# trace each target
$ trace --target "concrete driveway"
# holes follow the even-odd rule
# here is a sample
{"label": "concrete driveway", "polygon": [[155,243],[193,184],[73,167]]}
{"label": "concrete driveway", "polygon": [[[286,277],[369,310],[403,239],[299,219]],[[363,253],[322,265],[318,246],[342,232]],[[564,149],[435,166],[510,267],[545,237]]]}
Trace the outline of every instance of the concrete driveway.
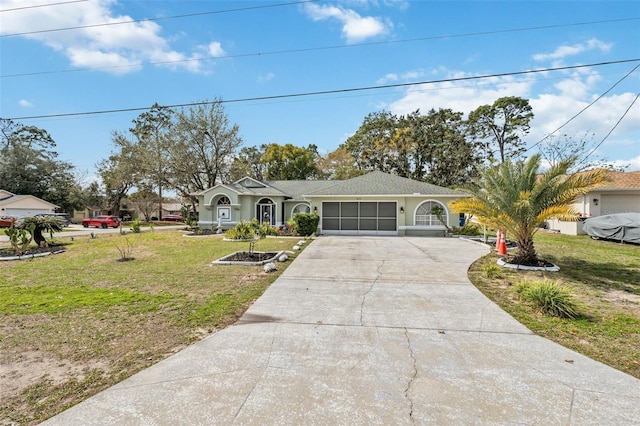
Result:
{"label": "concrete driveway", "polygon": [[186,424],[193,425],[228,424],[281,425],[541,424],[586,425],[640,424],[640,381],[533,334],[482,295],[466,278],[467,266],[489,251],[484,247],[459,239],[358,237],[321,237],[311,244],[235,325],[219,332],[49,420],[47,425],[165,425]]}

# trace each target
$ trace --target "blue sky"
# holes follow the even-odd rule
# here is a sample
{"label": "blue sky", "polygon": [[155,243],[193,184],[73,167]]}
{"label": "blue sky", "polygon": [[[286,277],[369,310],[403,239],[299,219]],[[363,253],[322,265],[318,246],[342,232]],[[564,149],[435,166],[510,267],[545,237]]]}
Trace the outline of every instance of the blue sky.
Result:
{"label": "blue sky", "polygon": [[[13,118],[149,107],[154,103],[173,105],[221,98],[231,122],[237,123],[246,146],[271,143],[318,146],[321,153],[331,152],[356,131],[368,113],[384,110],[399,114],[446,107],[466,113],[503,96],[520,96],[530,100],[535,117],[526,140],[530,147],[558,128],[605,92],[604,96],[558,132],[579,139],[586,136],[598,156],[640,171],[640,100],[633,102],[640,91],[640,67],[625,78],[640,61],[547,72],[458,81],[445,81],[449,79],[640,59],[640,1],[589,1],[440,1],[358,0],[301,2],[271,1],[0,0],[0,117]],[[141,111],[61,117],[23,118],[16,121],[47,129],[56,140],[60,157],[90,176],[95,174],[95,164],[110,154],[112,131],[126,131]],[[311,96],[235,102],[242,99],[431,81],[436,83]],[[92,25],[142,19],[154,19],[141,22],[103,26]],[[74,30],[34,32],[81,26],[91,26]]]}

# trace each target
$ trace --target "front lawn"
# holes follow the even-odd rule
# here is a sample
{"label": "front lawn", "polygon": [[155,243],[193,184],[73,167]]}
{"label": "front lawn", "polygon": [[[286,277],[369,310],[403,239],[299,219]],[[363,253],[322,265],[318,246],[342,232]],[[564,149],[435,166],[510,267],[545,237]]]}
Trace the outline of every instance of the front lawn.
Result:
{"label": "front lawn", "polygon": [[[101,234],[96,238],[86,237],[64,238],[66,253],[25,261],[0,262],[0,357],[2,364],[0,379],[0,424],[35,424],[167,357],[212,332],[233,323],[248,307],[279,275],[289,262],[278,264],[279,271],[267,275],[260,266],[211,266],[212,261],[233,252],[248,249],[248,243],[223,242],[219,237],[186,238],[177,230],[158,230],[137,234]],[[265,251],[291,250],[297,239],[268,238],[257,242],[255,249]],[[133,261],[121,261],[123,251],[128,252]]]}
{"label": "front lawn", "polygon": [[[560,267],[560,272],[526,272],[493,267],[498,257],[494,254],[487,255],[473,264],[469,271],[470,280],[486,295],[535,333],[636,377],[640,379],[640,246],[607,241],[596,241],[587,236],[571,236],[540,232],[535,237],[536,248],[541,258],[552,262]],[[572,292],[580,306],[580,315],[575,320],[546,316],[519,297],[516,290],[521,280],[541,280],[546,278],[560,283]]]}

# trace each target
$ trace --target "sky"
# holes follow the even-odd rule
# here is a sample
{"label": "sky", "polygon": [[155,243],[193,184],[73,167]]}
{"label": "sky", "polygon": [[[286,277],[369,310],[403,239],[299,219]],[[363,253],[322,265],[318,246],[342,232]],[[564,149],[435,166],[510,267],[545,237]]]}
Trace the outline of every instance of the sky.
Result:
{"label": "sky", "polygon": [[398,115],[447,107],[465,114],[507,95],[528,98],[535,117],[525,138],[529,155],[536,152],[544,136],[553,135],[556,140],[586,140],[593,155],[632,170],[640,170],[640,59],[640,1],[407,1],[403,0],[269,1],[244,1],[0,0],[0,117],[48,130],[58,145],[59,159],[73,163],[78,173],[89,178],[96,175],[96,164],[112,152],[112,131],[126,132],[135,118],[155,103],[171,106],[221,99],[230,122],[238,125],[245,147],[271,143],[301,145],[316,144],[321,155],[333,151],[357,130],[368,114],[385,110]]}

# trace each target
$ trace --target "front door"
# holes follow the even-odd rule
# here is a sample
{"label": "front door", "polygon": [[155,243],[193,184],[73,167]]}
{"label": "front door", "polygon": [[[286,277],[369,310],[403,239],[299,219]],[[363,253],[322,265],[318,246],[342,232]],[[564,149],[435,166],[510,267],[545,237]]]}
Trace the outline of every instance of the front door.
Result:
{"label": "front door", "polygon": [[275,204],[272,200],[268,199],[261,199],[257,205],[257,210],[256,214],[257,218],[260,223],[267,223],[273,226],[275,226],[276,213],[275,208]]}

